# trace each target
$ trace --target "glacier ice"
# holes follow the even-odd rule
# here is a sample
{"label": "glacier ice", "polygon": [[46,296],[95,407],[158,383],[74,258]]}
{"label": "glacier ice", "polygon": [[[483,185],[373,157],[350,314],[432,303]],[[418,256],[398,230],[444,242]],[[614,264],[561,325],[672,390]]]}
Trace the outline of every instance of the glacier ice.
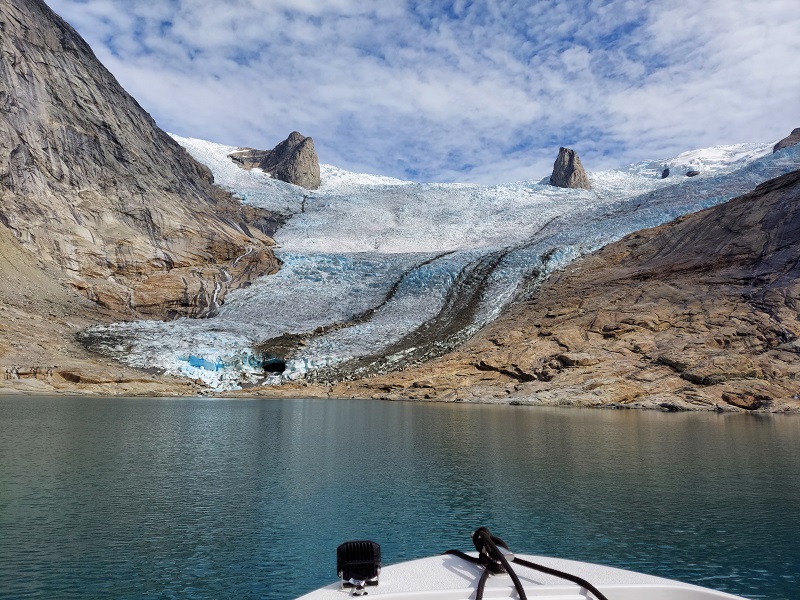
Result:
{"label": "glacier ice", "polygon": [[[725,146],[687,152],[670,159],[644,161],[619,170],[591,173],[592,191],[555,188],[537,180],[492,186],[408,182],[386,177],[351,173],[322,164],[320,190],[310,191],[273,179],[258,170],[244,171],[226,157],[237,148],[174,136],[194,157],[211,168],[217,183],[247,203],[283,214],[287,222],[276,234],[276,253],[283,262],[282,271],[229,294],[215,317],[201,320],[127,322],[92,328],[84,334],[88,345],[129,364],[198,379],[219,391],[258,383],[275,384],[300,378],[337,379],[389,370],[443,353],[495,318],[506,304],[529,294],[537,281],[578,257],[638,229],[655,226],[744,193],[765,180],[799,168],[800,146],[770,154],[774,143]],[[283,374],[265,373],[262,367],[273,343],[291,338],[292,348]],[[686,178],[685,171],[700,170],[700,177]],[[663,166],[670,166],[670,177],[661,180]]]}

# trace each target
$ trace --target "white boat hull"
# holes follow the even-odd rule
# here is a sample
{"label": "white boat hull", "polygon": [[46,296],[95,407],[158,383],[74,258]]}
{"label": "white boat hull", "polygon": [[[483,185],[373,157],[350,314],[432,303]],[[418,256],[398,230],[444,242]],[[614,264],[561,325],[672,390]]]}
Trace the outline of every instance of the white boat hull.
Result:
{"label": "white boat hull", "polygon": [[[367,591],[370,598],[383,598],[394,600],[474,600],[478,583],[484,568],[453,555],[441,555],[387,566],[381,570],[378,586],[368,586]],[[741,597],[681,582],[596,564],[553,558],[517,554],[519,558],[581,577],[591,583],[610,600],[742,600]],[[562,600],[594,600],[594,596],[577,584],[512,563],[514,571],[521,581],[528,598]],[[483,595],[483,599],[519,598],[510,577],[506,574],[489,576]],[[352,589],[342,589],[341,583],[335,583],[305,595],[296,600],[341,600],[350,596]]]}

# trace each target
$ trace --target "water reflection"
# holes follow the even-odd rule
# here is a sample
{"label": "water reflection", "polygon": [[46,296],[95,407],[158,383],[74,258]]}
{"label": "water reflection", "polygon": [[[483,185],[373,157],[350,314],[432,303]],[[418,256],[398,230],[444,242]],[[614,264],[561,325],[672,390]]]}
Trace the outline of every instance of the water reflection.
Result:
{"label": "water reflection", "polygon": [[263,401],[251,400],[22,398],[0,400],[0,597],[119,598],[290,598],[335,578],[333,551],[342,540],[367,537],[381,542],[386,563],[468,546],[469,532],[485,524],[517,549],[615,565],[695,582],[755,598],[792,598],[798,585],[800,494],[800,418],[536,409],[531,408],[314,400]]}

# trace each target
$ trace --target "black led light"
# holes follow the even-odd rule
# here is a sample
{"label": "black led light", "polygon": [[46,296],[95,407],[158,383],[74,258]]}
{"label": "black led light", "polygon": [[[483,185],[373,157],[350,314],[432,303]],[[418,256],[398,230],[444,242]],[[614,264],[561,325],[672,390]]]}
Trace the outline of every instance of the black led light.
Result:
{"label": "black led light", "polygon": [[361,595],[357,592],[366,593],[363,588],[367,585],[378,585],[378,577],[381,567],[381,556],[380,545],[376,542],[365,540],[343,542],[337,549],[337,572],[342,581],[342,586],[355,588],[354,594]]}

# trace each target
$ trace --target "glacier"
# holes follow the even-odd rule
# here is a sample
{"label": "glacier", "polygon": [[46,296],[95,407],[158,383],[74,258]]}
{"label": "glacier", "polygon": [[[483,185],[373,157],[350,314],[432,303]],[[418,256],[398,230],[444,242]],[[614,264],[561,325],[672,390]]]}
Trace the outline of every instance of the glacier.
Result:
{"label": "glacier", "polygon": [[[579,257],[636,230],[653,227],[752,190],[759,183],[800,167],[800,145],[772,154],[773,143],[731,145],[690,151],[669,159],[643,161],[618,170],[589,173],[593,190],[560,189],[547,185],[547,179],[491,186],[451,183],[417,183],[373,175],[351,173],[329,165],[321,165],[321,188],[311,191],[279,181],[258,170],[244,171],[226,156],[236,148],[196,139],[173,136],[189,153],[212,170],[216,182],[246,203],[280,213],[286,222],[275,235],[275,253],[284,264],[278,274],[258,279],[248,288],[231,292],[212,318],[168,321],[135,321],[93,327],[83,335],[88,347],[128,364],[200,380],[216,391],[305,379],[326,382],[385,372],[439,356],[462,342],[496,317],[508,304],[528,297],[546,276]],[[283,372],[265,370],[265,360],[281,356]],[[661,179],[663,167],[669,167],[671,176]],[[700,176],[685,177],[689,170],[700,171]]]}

